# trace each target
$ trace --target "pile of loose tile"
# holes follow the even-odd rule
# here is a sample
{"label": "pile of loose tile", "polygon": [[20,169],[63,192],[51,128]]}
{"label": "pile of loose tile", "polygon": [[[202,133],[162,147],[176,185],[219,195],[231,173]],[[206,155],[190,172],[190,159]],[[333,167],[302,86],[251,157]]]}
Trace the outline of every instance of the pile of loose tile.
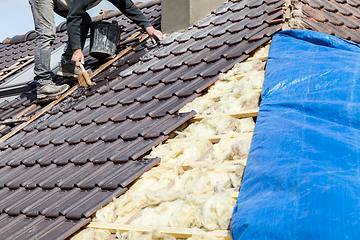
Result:
{"label": "pile of loose tile", "polygon": [[314,0],[299,0],[287,5],[287,10],[288,14],[286,15],[288,27],[293,28],[300,28],[313,30],[332,35],[359,43],[360,43],[360,2],[352,0],[328,0],[324,1]]}

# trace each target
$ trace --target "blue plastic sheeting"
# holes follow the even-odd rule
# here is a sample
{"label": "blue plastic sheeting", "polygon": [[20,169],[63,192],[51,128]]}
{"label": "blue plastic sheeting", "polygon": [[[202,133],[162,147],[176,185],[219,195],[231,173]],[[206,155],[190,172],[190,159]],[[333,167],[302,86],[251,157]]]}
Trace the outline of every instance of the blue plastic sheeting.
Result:
{"label": "blue plastic sheeting", "polygon": [[273,37],[266,69],[262,100],[243,182],[231,223],[231,232],[233,239],[360,239],[360,103],[360,45],[328,35],[310,31],[290,30],[281,32]]}

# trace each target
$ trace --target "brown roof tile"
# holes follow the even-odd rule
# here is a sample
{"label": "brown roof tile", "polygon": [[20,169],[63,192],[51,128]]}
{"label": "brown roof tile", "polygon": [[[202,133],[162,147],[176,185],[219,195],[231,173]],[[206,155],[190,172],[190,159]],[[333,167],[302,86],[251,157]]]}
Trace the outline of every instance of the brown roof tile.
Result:
{"label": "brown roof tile", "polygon": [[314,0],[301,0],[295,4],[291,7],[295,10],[300,10],[304,13],[303,17],[296,16],[295,20],[296,19],[302,21],[304,26],[308,29],[322,32],[328,34],[334,35],[338,37],[357,42],[359,43],[359,39],[358,34],[360,31],[359,27],[360,13],[360,4],[358,1],[348,0],[328,0],[324,1]]}
{"label": "brown roof tile", "polygon": [[[5,236],[12,236],[18,227],[23,227],[20,237],[45,239],[52,234],[65,238],[88,222],[91,214],[125,191],[127,186],[144,172],[159,162],[161,159],[140,159],[151,148],[167,139],[169,133],[192,117],[196,112],[175,114],[180,108],[197,97],[199,93],[217,81],[218,74],[231,68],[238,62],[245,60],[253,50],[270,40],[271,36],[280,30],[283,0],[234,1],[226,3],[203,20],[198,22],[188,31],[182,34],[176,33],[163,40],[160,46],[143,43],[137,46],[134,50],[117,61],[92,80],[97,84],[86,90],[80,89],[58,105],[30,124],[17,134],[0,145],[0,207],[3,211],[0,220],[0,229],[9,229]],[[0,118],[4,119],[12,116],[31,105],[34,98],[34,90],[22,97],[9,102],[0,103]],[[0,57],[14,57],[20,54],[28,54],[34,46],[33,42],[12,45],[6,50],[0,51]],[[138,29],[123,16],[113,18],[125,27],[122,41]],[[143,10],[157,27],[160,22],[160,4]],[[86,64],[95,70],[99,66],[99,62],[86,55]],[[63,32],[58,34],[55,47],[62,45],[67,36]],[[38,106],[24,115],[33,116],[43,106]],[[37,226],[36,234],[29,231],[28,226]],[[12,221],[18,221],[17,225],[8,226]],[[11,129],[3,129],[3,135]]]}

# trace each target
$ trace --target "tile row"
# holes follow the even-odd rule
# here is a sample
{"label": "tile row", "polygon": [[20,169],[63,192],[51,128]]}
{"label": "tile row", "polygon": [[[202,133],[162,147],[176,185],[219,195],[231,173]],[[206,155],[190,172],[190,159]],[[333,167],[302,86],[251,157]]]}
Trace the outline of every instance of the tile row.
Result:
{"label": "tile row", "polygon": [[28,240],[33,239],[45,240],[52,239],[65,239],[75,232],[77,230],[89,223],[92,220],[89,218],[83,218],[79,220],[71,220],[67,219],[63,216],[55,218],[48,218],[41,215],[34,217],[28,217],[23,214],[16,216],[10,216],[4,213],[0,215],[0,231],[1,239],[11,239],[15,240],[28,239]]}
{"label": "tile row", "polygon": [[61,190],[70,190],[75,188],[79,188],[82,190],[90,190],[97,187],[103,190],[115,190],[118,188],[124,188],[148,170],[160,162],[160,159],[156,158],[157,159],[145,159],[134,161],[130,160],[123,163],[114,163],[110,161],[106,161],[100,164],[88,162],[84,164],[77,164],[71,163],[64,165],[51,164],[47,166],[42,166],[38,164],[28,167],[24,165],[20,165],[16,167],[9,166],[5,166],[0,169],[1,174],[0,181],[0,188],[7,193],[20,188],[24,188],[26,190],[34,190],[39,189],[36,191],[47,190],[58,188]]}
{"label": "tile row", "polygon": [[115,190],[103,190],[97,187],[90,190],[83,190],[76,188],[69,190],[61,190],[60,188],[56,188],[49,190],[44,190],[40,188],[30,189],[19,188],[15,190],[13,190],[4,187],[0,192],[1,199],[0,206],[1,211],[11,216],[16,216],[20,214],[25,214],[26,216],[33,217],[41,215],[47,217],[54,217],[64,216],[69,219],[75,219],[88,218],[98,209],[104,206],[114,198],[119,196],[127,190],[126,188],[119,188]]}
{"label": "tile row", "polygon": [[332,35],[359,43],[360,43],[360,31],[355,30],[351,29],[347,29],[342,27],[336,26],[329,24],[319,22],[307,19],[302,19],[302,20],[305,24],[306,27],[312,30],[318,31],[324,33]]}
{"label": "tile row", "polygon": [[[0,162],[14,166],[22,163],[28,165],[32,165],[40,161],[41,164],[48,164],[60,156],[62,157],[62,162],[66,163],[73,160],[73,156],[81,155],[82,149],[89,150],[86,159],[80,158],[76,163],[91,161],[104,161],[108,158],[112,160],[128,160],[129,154],[125,154],[126,146],[132,147],[141,144],[146,146],[149,143],[160,141],[156,138],[161,138],[172,130],[185,122],[193,116],[195,112],[176,115],[168,115],[155,119],[148,117],[139,121],[125,120],[119,123],[110,122],[100,125],[93,123],[85,126],[77,125],[67,128],[62,126],[55,129],[48,128],[43,131],[35,130],[28,132],[23,131],[1,144],[3,150],[0,154],[2,158]],[[117,150],[119,144],[125,147]],[[89,156],[93,152],[97,156]],[[103,152],[96,152],[100,148]],[[61,152],[55,151],[57,148]],[[56,162],[58,165],[63,163]]]}
{"label": "tile row", "polygon": [[300,10],[305,14],[300,19],[304,24],[305,27],[309,29],[337,36],[338,37],[360,43],[360,9],[357,9],[359,5],[357,1],[344,0],[330,1],[308,0],[301,0],[300,2],[294,3],[295,10]]}

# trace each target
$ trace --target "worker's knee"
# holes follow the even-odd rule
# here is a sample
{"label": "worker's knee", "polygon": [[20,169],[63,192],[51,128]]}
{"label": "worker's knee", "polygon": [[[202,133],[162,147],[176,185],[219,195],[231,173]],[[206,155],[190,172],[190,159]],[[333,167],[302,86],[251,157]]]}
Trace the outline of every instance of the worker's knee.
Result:
{"label": "worker's knee", "polygon": [[51,46],[55,40],[55,34],[49,33],[44,33],[46,32],[37,34],[36,40],[37,44],[40,44],[40,46]]}

